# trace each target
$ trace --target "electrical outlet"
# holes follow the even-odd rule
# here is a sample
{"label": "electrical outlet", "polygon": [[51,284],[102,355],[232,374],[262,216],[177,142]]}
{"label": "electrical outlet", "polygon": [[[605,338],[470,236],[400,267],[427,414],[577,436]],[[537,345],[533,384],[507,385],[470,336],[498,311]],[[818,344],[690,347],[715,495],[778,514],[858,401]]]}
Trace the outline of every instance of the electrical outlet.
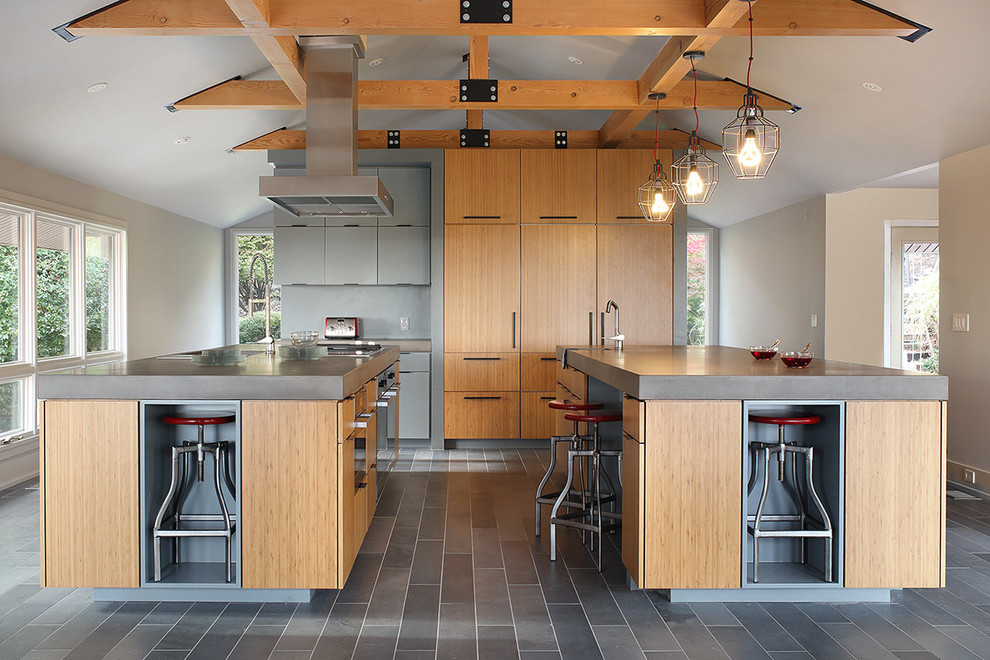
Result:
{"label": "electrical outlet", "polygon": [[976,476],[974,470],[965,469],[963,474],[965,482],[972,484],[976,484]]}
{"label": "electrical outlet", "polygon": [[404,330],[405,331],[409,330],[409,317],[400,317],[400,330]]}
{"label": "electrical outlet", "polygon": [[967,332],[969,331],[969,314],[952,314],[952,331]]}
{"label": "electrical outlet", "polygon": [[811,327],[815,329],[818,325],[818,315],[816,314],[811,314]]}

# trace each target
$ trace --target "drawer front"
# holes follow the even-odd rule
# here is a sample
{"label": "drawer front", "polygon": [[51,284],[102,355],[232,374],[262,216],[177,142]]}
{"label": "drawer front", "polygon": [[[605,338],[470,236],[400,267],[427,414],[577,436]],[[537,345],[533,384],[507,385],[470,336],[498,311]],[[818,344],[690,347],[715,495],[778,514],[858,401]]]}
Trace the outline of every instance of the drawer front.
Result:
{"label": "drawer front", "polygon": [[511,439],[520,437],[520,401],[519,392],[502,391],[498,392],[484,391],[474,392],[444,392],[444,429],[446,438],[474,439],[481,438]]}
{"label": "drawer front", "polygon": [[522,353],[521,358],[521,390],[527,392],[546,392],[554,390],[556,385],[556,373],[558,363],[554,353]]}
{"label": "drawer front", "polygon": [[502,391],[519,390],[519,355],[515,353],[447,353],[444,357],[444,391],[470,392],[477,391]]}
{"label": "drawer front", "polygon": [[400,354],[400,372],[426,372],[430,371],[430,352],[412,352],[406,353],[404,352]]}
{"label": "drawer front", "polygon": [[338,404],[338,413],[340,422],[338,425],[338,433],[337,442],[342,443],[348,438],[354,429],[353,422],[355,418],[355,397],[352,396],[345,399]]}
{"label": "drawer front", "polygon": [[520,405],[521,413],[521,438],[536,439],[548,438],[555,433],[555,411],[547,407],[548,402],[555,398],[555,394],[552,390],[544,392],[522,392]]}
{"label": "drawer front", "polygon": [[645,404],[641,401],[627,395],[623,395],[623,431],[636,441],[642,443],[644,440],[644,432],[643,427],[645,420],[644,408]]}
{"label": "drawer front", "polygon": [[568,366],[566,369],[558,370],[558,382],[562,384],[574,394],[577,398],[584,399],[587,395],[587,377],[588,376]]}

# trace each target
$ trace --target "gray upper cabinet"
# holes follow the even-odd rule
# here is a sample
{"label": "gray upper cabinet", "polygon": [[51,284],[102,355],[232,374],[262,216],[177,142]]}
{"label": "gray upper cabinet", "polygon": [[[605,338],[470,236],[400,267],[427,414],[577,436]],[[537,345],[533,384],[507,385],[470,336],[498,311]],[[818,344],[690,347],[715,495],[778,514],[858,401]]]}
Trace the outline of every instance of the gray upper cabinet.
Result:
{"label": "gray upper cabinet", "polygon": [[379,284],[430,284],[430,227],[426,227],[379,227],[378,232],[378,267],[377,278]]}
{"label": "gray upper cabinet", "polygon": [[361,226],[349,227],[326,227],[325,232],[325,284],[377,284],[377,228]]}
{"label": "gray upper cabinet", "polygon": [[324,227],[274,227],[274,272],[273,279],[276,284],[323,284],[325,280],[325,262]]}
{"label": "gray upper cabinet", "polygon": [[[326,216],[323,220],[326,227],[355,226],[369,226],[374,227],[378,226],[378,220],[377,216]],[[357,171],[359,176],[374,176],[378,175],[378,168],[372,168],[360,167]]]}
{"label": "gray upper cabinet", "polygon": [[297,217],[279,207],[275,207],[273,223],[275,227],[301,226],[322,227],[326,224],[324,216],[308,217]]}
{"label": "gray upper cabinet", "polygon": [[379,226],[394,226],[399,225],[430,226],[430,169],[425,167],[398,166],[394,167],[379,167],[377,174],[394,200],[394,217],[379,217]]}

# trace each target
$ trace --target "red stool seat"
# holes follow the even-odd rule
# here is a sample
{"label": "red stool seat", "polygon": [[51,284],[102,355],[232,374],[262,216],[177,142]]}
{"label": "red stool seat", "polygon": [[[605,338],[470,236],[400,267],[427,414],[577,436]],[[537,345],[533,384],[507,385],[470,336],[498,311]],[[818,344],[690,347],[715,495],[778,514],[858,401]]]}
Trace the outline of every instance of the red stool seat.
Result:
{"label": "red stool seat", "polygon": [[765,416],[750,414],[748,419],[754,423],[765,424],[771,424],[780,426],[787,425],[806,425],[819,423],[821,419],[819,415],[797,416]]}
{"label": "red stool seat", "polygon": [[179,416],[175,415],[169,416],[164,416],[162,421],[166,424],[175,425],[195,425],[199,426],[225,424],[234,422],[236,418],[235,414],[217,412],[219,413],[209,413],[199,416]]}
{"label": "red stool seat", "polygon": [[588,414],[582,414],[577,412],[565,413],[564,418],[569,421],[573,421],[585,423],[601,423],[622,421],[622,415],[621,411],[603,411],[598,413]]}
{"label": "red stool seat", "polygon": [[586,401],[578,401],[567,399],[562,400],[556,399],[548,402],[548,407],[557,410],[580,411],[597,410],[603,408],[604,404],[600,402]]}

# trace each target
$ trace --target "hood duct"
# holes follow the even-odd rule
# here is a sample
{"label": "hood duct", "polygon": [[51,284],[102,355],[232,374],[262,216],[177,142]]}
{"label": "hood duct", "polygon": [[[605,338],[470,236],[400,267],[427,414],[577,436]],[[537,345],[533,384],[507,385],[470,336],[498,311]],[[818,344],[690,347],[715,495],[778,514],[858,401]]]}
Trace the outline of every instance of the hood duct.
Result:
{"label": "hood duct", "polygon": [[259,195],[298,217],[321,216],[393,216],[393,201],[378,176],[357,176],[357,60],[365,55],[361,38],[341,36],[301,37],[300,46],[305,53],[306,83],[306,167],[304,176],[271,176],[259,177]]}

